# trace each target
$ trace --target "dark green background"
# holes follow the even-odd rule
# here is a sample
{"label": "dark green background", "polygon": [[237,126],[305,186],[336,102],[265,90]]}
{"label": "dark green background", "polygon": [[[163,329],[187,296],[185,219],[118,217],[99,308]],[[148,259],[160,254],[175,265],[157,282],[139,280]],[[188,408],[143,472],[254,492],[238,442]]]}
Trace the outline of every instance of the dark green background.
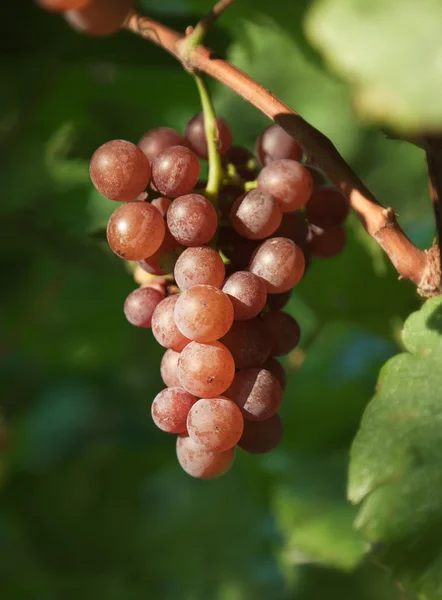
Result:
{"label": "dark green background", "polygon": [[[333,261],[315,262],[288,309],[303,324],[302,348],[289,359],[289,380],[282,413],[286,430],[282,447],[266,457],[252,457],[239,453],[230,474],[213,482],[196,482],[184,474],[176,463],[173,437],[157,431],[150,419],[150,402],[162,386],[158,370],[162,352],[148,330],[136,330],[126,322],[121,308],[134,283],[124,264],[90,234],[102,228],[116,204],[101,197],[90,185],[87,165],[94,148],[112,138],[125,138],[136,142],[147,129],[163,124],[181,129],[200,106],[192,80],[166,53],[124,32],[108,39],[90,39],[71,31],[62,18],[42,12],[29,0],[1,4],[0,33],[1,353],[1,405],[9,428],[10,444],[2,462],[0,508],[0,599],[5,600],[168,600],[323,600],[381,600],[401,597],[387,572],[363,557],[368,548],[351,526],[356,512],[345,500],[348,448],[374,389],[380,365],[400,348],[399,333],[404,318],[420,304],[412,286],[401,281],[352,216],[348,223],[349,246]],[[229,10],[211,34],[210,43],[328,134],[383,203],[395,207],[406,230],[420,246],[430,243],[433,233],[423,152],[407,143],[391,141],[356,118],[346,85],[329,73],[303,36],[302,22],[309,2],[242,0]],[[232,92],[213,85],[216,106],[232,125],[235,142],[251,147],[267,120]],[[140,8],[182,31],[211,6],[206,0],[140,1]]]}

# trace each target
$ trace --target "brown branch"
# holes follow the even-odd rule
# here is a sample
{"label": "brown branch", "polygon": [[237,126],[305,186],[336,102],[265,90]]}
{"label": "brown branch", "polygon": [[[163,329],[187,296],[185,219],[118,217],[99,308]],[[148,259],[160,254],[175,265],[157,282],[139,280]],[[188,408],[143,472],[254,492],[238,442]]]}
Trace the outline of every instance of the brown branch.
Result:
{"label": "brown branch", "polygon": [[221,15],[235,0],[219,0],[212,8],[206,16],[202,18],[200,22],[199,22],[188,36],[188,39],[191,38],[196,41],[195,46],[203,40],[209,29],[213,24]]}
{"label": "brown branch", "polygon": [[[134,12],[127,21],[126,28],[138,35],[160,46],[188,66],[206,73],[233,90],[282,127],[299,142],[309,160],[323,170],[336,187],[338,187],[349,200],[367,232],[380,244],[403,279],[408,279],[415,283],[421,295],[427,295],[427,289],[439,290],[439,283],[432,282],[432,273],[428,273],[428,254],[415,246],[407,237],[398,224],[393,210],[380,205],[339,153],[330,140],[274,95],[243,72],[225,60],[218,57],[208,48],[201,46],[194,48],[190,53],[186,52],[186,37],[167,27],[147,17],[142,16]],[[425,279],[425,287],[420,285]]]}

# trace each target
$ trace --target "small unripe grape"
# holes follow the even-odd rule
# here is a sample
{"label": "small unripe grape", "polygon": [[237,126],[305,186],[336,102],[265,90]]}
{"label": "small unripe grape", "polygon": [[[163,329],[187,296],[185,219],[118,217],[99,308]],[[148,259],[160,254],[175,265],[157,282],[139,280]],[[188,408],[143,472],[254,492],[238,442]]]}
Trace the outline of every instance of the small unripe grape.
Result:
{"label": "small unripe grape", "polygon": [[178,363],[178,376],[181,386],[188,391],[198,397],[212,398],[221,394],[229,387],[233,380],[235,372],[235,366],[232,355],[226,347],[219,342],[213,342],[209,344],[200,344],[196,342],[190,342],[181,353]]}
{"label": "small unripe grape", "polygon": [[225,335],[232,325],[234,313],[232,304],[227,295],[217,288],[207,285],[196,285],[181,294],[175,306],[174,316],[177,327],[187,338],[203,343],[215,341]]}
{"label": "small unripe grape", "polygon": [[218,219],[216,211],[212,204],[204,197],[198,194],[187,194],[176,199],[172,203],[167,213],[167,222],[170,232],[177,241],[184,246],[191,247],[201,246],[207,243],[212,239],[216,232],[218,224]]}
{"label": "small unripe grape", "polygon": [[[204,122],[204,117],[203,113],[199,113],[190,120],[185,129],[185,134],[193,150],[200,158],[207,159],[208,157],[208,150]],[[218,146],[220,155],[224,156],[230,148],[232,143],[232,136],[230,128],[224,118],[218,116],[216,119],[218,138]]]}
{"label": "small unripe grape", "polygon": [[181,353],[175,351],[171,349],[168,349],[163,356],[160,368],[161,376],[166,386],[171,387],[175,387],[180,386],[178,375],[178,361]]}
{"label": "small unripe grape", "polygon": [[255,189],[240,197],[234,202],[230,212],[230,220],[234,229],[242,236],[248,239],[263,239],[271,235],[277,230],[281,223],[282,217],[282,211],[278,201],[269,194],[258,189]]}
{"label": "small unripe grape", "polygon": [[281,441],[283,434],[283,426],[282,421],[277,413],[267,420],[255,422],[245,420],[243,433],[238,443],[238,447],[247,452],[253,454],[264,454],[269,452],[276,448]]}
{"label": "small unripe grape", "polygon": [[165,236],[165,222],[158,210],[153,206],[147,203],[134,201],[125,203],[119,206],[110,217],[107,227],[107,237],[110,247],[117,255],[126,260],[138,261],[151,256],[160,248]]}
{"label": "small unripe grape", "polygon": [[187,194],[194,188],[198,180],[200,172],[200,166],[197,157],[194,152],[187,147],[183,146],[171,146],[162,151],[154,160],[152,166],[152,176],[153,182],[157,190],[162,194],[168,197],[173,198]]}
{"label": "small unripe grape", "polygon": [[303,152],[301,146],[283,128],[276,124],[270,126],[262,132],[257,141],[255,148],[256,155],[260,163],[263,167],[277,160],[284,159],[289,159],[297,161],[301,161]]}
{"label": "small unripe grape", "polygon": [[178,298],[177,294],[166,298],[157,305],[152,316],[152,331],[154,336],[158,343],[164,347],[172,349],[179,352],[191,341],[183,335],[176,326],[174,318],[174,311]]}
{"label": "small unripe grape", "polygon": [[203,447],[207,450],[215,452],[223,452],[235,446],[241,437],[244,426],[244,420],[241,411],[235,403],[229,399],[224,397],[204,399],[198,400],[192,407],[189,412],[187,419],[187,430],[193,441]]}
{"label": "small unripe grape", "polygon": [[215,478],[225,473],[229,469],[233,462],[235,454],[235,447],[223,452],[211,452],[193,441],[188,434],[180,434],[177,439],[176,451],[179,464],[188,475],[203,480]]}
{"label": "small unripe grape", "polygon": [[281,206],[283,212],[291,212],[301,208],[308,202],[313,190],[313,181],[311,176],[307,169],[299,162],[287,159],[283,159],[271,163],[262,170],[258,177],[258,188],[267,192],[277,199]]}
{"label": "small unripe grape", "polygon": [[234,320],[247,320],[256,317],[263,309],[266,303],[267,297],[267,291],[265,282],[261,279],[252,273],[247,271],[237,271],[230,276],[226,281],[222,289],[225,294],[227,294],[232,303],[234,311]]}
{"label": "small unripe grape", "polygon": [[114,140],[105,143],[95,151],[90,162],[90,174],[93,184],[100,193],[111,200],[120,201],[134,200],[138,195],[144,191],[149,182],[151,174],[150,164],[140,149],[130,142],[123,140]]}
{"label": "small unripe grape", "polygon": [[293,241],[286,238],[270,238],[262,243],[255,252],[250,263],[250,271],[263,279],[266,283],[268,293],[280,293],[285,292],[293,288],[300,280],[304,274],[305,266],[305,260],[303,252]]}
{"label": "small unripe grape", "polygon": [[178,287],[183,291],[200,284],[210,285],[219,288],[222,286],[225,278],[225,266],[223,261],[218,252],[207,246],[188,248],[180,255],[175,265],[174,276]]}
{"label": "small unripe grape", "polygon": [[287,354],[293,350],[300,342],[301,332],[299,324],[290,314],[277,310],[271,310],[263,314],[263,321],[266,327],[272,343],[271,356],[282,356]]}
{"label": "small unripe grape", "polygon": [[65,18],[72,27],[80,32],[95,36],[106,36],[115,33],[121,28],[130,12],[133,7],[134,0],[90,0],[84,7],[77,10],[70,10],[65,13]]}
{"label": "small unripe grape", "polygon": [[152,316],[155,308],[165,297],[165,292],[149,287],[140,287],[132,292],[126,299],[124,306],[124,312],[127,319],[132,325],[145,328],[151,327]]}
{"label": "small unripe grape", "polygon": [[261,368],[252,368],[238,371],[230,387],[224,394],[238,405],[241,410],[243,415],[246,420],[259,421],[267,419],[277,412],[280,406],[282,399],[282,389],[276,377],[268,370]]}
{"label": "small unripe grape", "polygon": [[152,418],[156,426],[162,430],[169,433],[182,433],[186,431],[186,423],[189,411],[198,399],[180,387],[168,387],[157,395],[153,401],[151,410]]}
{"label": "small unripe grape", "polygon": [[184,146],[188,148],[189,144],[185,137],[173,129],[168,127],[159,127],[148,131],[143,136],[138,143],[138,145],[151,163],[164,150],[172,146]]}

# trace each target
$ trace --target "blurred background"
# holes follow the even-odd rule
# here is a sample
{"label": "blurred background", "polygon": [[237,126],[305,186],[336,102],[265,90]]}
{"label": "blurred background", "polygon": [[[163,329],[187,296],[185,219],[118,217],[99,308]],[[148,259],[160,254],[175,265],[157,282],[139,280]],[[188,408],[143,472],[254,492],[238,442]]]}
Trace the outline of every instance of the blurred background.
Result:
{"label": "blurred background", "polygon": [[[239,452],[233,469],[223,478],[210,482],[193,481],[177,466],[174,438],[157,430],[150,419],[150,403],[163,386],[158,369],[163,352],[148,330],[138,330],[127,323],[122,310],[125,297],[136,286],[128,270],[97,235],[117,205],[99,195],[88,180],[88,160],[98,145],[118,137],[136,142],[150,128],[163,125],[183,130],[188,119],[200,110],[194,82],[168,54],[126,32],[104,39],[91,39],[73,32],[61,17],[42,12],[31,0],[2,3],[0,10],[0,184],[2,292],[1,297],[1,406],[8,429],[9,444],[0,461],[0,599],[5,600],[141,600],[245,600],[400,599],[402,595],[386,571],[364,558],[368,548],[352,525],[356,513],[345,496],[348,450],[383,363],[402,348],[399,334],[404,318],[420,304],[412,285],[401,281],[353,216],[347,223],[349,245],[337,259],[316,261],[287,308],[302,323],[302,346],[285,360],[290,375],[282,411],[285,428],[284,444],[268,456],[256,457]],[[410,144],[391,140],[356,116],[349,87],[330,71],[307,41],[303,25],[310,2],[240,0],[214,26],[209,43],[326,133],[383,204],[394,206],[407,233],[422,247],[430,244],[434,235],[423,151]],[[268,123],[266,118],[226,88],[212,84],[216,108],[231,124],[235,143],[253,149],[254,140]],[[208,0],[140,0],[137,8],[182,32],[211,7]]]}

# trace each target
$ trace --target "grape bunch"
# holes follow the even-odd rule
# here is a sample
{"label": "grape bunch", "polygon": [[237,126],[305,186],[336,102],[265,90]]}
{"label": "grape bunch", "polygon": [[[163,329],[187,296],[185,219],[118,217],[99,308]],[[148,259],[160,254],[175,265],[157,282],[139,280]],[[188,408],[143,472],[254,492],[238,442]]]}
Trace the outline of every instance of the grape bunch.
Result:
{"label": "grape bunch", "polygon": [[122,140],[109,141],[95,151],[90,163],[90,176],[97,190],[109,199],[121,202],[108,220],[107,241],[115,254],[138,265],[134,276],[141,285],[128,296],[123,307],[126,318],[134,326],[151,329],[156,341],[166,349],[161,362],[161,375],[166,387],[152,402],[152,420],[163,431],[177,435],[176,451],[179,463],[188,474],[205,480],[225,473],[233,461],[236,447],[253,454],[268,453],[280,443],[284,428],[278,414],[286,381],[284,368],[276,358],[290,353],[300,342],[299,322],[282,310],[313,256],[330,257],[342,250],[346,239],[343,224],[348,212],[348,202],[337,190],[325,184],[325,178],[317,169],[302,162],[302,148],[277,124],[266,129],[255,144],[256,159],[246,148],[232,146],[231,128],[223,118],[217,117],[217,142],[226,175],[215,204],[205,196],[205,182],[200,180],[200,161],[207,159],[208,149],[202,112],[191,119],[183,135],[165,126],[148,131],[137,144]]}

